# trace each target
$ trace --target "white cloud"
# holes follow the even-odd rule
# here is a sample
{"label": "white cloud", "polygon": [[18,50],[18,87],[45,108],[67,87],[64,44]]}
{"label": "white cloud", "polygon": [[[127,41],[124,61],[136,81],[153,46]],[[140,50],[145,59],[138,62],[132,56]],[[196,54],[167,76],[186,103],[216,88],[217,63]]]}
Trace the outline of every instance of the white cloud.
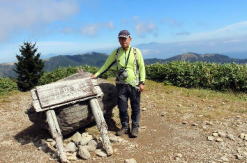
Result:
{"label": "white cloud", "polygon": [[88,25],[81,28],[81,34],[91,36],[95,36],[98,32],[100,28],[101,27],[97,24],[91,24],[93,25]]}
{"label": "white cloud", "polygon": [[171,26],[172,27],[178,27],[178,28],[183,26],[183,23],[175,19],[171,18],[166,18],[161,21],[161,22],[166,24],[167,25]]}
{"label": "white cloud", "polygon": [[144,36],[144,37],[149,34],[151,34],[156,35],[157,29],[156,25],[153,23],[149,23],[141,22],[143,23],[138,23],[135,25],[135,29],[138,36]]}
{"label": "white cloud", "polygon": [[96,36],[99,32],[106,29],[110,30],[114,29],[114,24],[111,22],[106,22],[104,23],[100,23],[87,25],[83,27],[82,27],[80,31],[82,35],[92,36]]}
{"label": "white cloud", "polygon": [[233,37],[238,36],[242,36],[247,34],[247,21],[242,21],[237,23],[228,25],[224,27],[211,31],[198,33],[193,33],[186,38],[186,40],[197,40],[214,39],[219,39]]}
{"label": "white cloud", "polygon": [[58,20],[61,20],[76,13],[79,9],[76,0],[33,0],[1,0],[0,3],[0,41],[2,41],[9,38],[9,37],[17,32],[24,30],[29,31],[29,30],[36,31],[33,29],[39,25],[48,24]]}
{"label": "white cloud", "polygon": [[180,35],[178,36],[186,35],[190,35],[190,33],[188,32],[177,32],[179,33],[175,33],[175,35]]}

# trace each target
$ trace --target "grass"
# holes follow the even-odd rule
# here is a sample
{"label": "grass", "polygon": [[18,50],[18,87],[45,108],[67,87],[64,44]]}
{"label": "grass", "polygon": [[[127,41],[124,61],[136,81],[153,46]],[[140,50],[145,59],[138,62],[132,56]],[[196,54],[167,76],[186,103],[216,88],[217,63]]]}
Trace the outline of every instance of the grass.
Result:
{"label": "grass", "polygon": [[186,114],[193,114],[194,119],[203,119],[201,118],[209,119],[213,119],[224,118],[231,115],[236,114],[247,114],[247,94],[243,93],[226,92],[222,92],[210,90],[202,89],[190,89],[172,86],[164,85],[163,83],[159,83],[152,81],[147,81],[145,91],[142,96],[142,105],[149,109],[153,109],[158,112],[164,111],[169,112],[170,118],[174,118],[178,113],[182,116]]}
{"label": "grass", "polygon": [[[202,118],[209,119],[213,119],[222,118],[233,115],[233,114],[246,115],[247,111],[247,94],[243,93],[226,92],[222,92],[210,90],[202,89],[190,89],[172,86],[166,85],[162,83],[158,83],[153,81],[147,80],[145,87],[145,91],[142,93],[141,106],[152,110],[158,114],[162,112],[167,112],[168,118],[172,118],[177,117],[178,113],[182,117],[186,115],[193,115],[192,117],[200,119]],[[11,98],[7,98],[16,94],[25,95],[27,94],[17,91],[11,91],[11,92],[0,94],[0,104],[8,103]],[[118,110],[116,107],[114,110],[114,115],[113,119],[119,126]],[[110,77],[108,80],[110,83],[114,83],[115,79]]]}
{"label": "grass", "polygon": [[14,90],[13,91],[7,92],[0,92],[0,102],[5,101],[8,97],[18,93],[20,93],[20,91]]}

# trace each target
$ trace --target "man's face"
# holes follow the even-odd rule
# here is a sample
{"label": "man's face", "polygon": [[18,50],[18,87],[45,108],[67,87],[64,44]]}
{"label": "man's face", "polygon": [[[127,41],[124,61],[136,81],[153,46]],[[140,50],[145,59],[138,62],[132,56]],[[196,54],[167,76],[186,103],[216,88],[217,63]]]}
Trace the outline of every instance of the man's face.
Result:
{"label": "man's face", "polygon": [[131,37],[126,38],[122,37],[119,37],[119,42],[122,48],[127,49],[129,46],[132,39],[131,38]]}

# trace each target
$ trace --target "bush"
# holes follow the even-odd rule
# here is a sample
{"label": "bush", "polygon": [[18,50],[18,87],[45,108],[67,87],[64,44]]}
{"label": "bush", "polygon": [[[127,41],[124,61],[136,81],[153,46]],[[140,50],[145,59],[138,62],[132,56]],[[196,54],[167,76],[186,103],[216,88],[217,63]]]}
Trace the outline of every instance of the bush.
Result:
{"label": "bush", "polygon": [[[87,72],[89,72],[93,74],[97,72],[98,68],[96,67],[89,66],[85,65],[81,66],[75,67],[67,67],[59,68],[51,72],[47,72],[43,74],[39,81],[39,85],[42,85],[57,81],[64,78],[69,76],[77,72],[78,69],[81,69]],[[107,72],[102,76],[102,78],[106,78],[114,76],[113,71],[114,70],[111,70]]]}
{"label": "bush", "polygon": [[221,64],[201,62],[196,62],[192,63],[188,62],[170,62],[166,64],[154,64],[146,66],[147,76],[148,79],[160,82],[168,83],[177,86],[189,88],[193,87],[196,88],[207,88],[217,90],[230,90],[243,92],[247,92],[247,65],[242,65],[231,63],[233,64]]}
{"label": "bush", "polygon": [[0,95],[2,95],[6,93],[10,92],[14,90],[17,90],[18,89],[17,86],[16,82],[8,78],[0,78]]}

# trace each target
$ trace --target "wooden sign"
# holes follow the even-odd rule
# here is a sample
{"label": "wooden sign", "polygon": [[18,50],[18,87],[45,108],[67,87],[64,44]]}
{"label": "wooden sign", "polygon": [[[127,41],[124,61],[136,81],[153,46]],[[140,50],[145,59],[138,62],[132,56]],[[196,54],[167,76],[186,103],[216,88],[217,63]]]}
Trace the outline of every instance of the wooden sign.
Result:
{"label": "wooden sign", "polygon": [[38,97],[41,107],[44,108],[52,106],[57,105],[71,101],[97,95],[97,93],[94,87],[90,78],[85,78],[87,79],[80,79],[64,81],[57,82],[41,86],[36,87],[36,93]]}

